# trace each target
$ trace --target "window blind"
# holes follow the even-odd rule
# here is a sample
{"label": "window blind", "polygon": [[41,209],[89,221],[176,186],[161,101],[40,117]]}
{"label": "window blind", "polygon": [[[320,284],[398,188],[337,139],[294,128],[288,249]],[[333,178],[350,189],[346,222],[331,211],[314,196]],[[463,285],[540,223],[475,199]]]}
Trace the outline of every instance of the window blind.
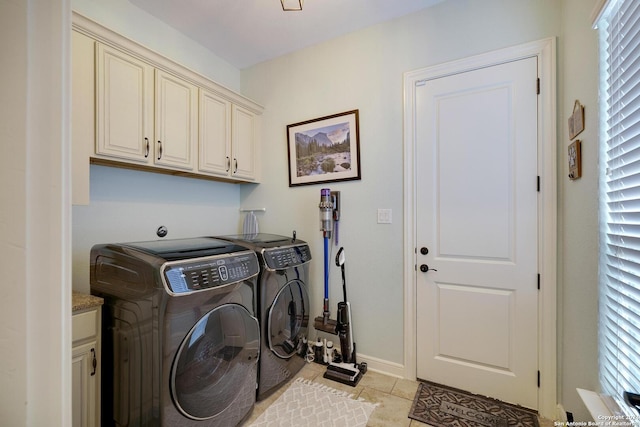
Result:
{"label": "window blind", "polygon": [[601,84],[600,92],[601,106],[601,185],[600,200],[601,230],[599,322],[599,373],[602,392],[618,397],[625,391],[640,393],[640,2],[636,0],[616,0],[608,3],[597,24],[600,36]]}

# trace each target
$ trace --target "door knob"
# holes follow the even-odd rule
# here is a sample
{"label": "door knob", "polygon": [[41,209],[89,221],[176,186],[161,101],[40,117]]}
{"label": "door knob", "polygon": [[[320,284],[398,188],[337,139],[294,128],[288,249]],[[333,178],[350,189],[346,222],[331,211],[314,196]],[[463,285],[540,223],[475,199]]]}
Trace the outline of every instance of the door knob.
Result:
{"label": "door knob", "polygon": [[426,247],[421,247],[420,252],[423,255],[427,255],[429,252],[428,248]]}
{"label": "door knob", "polygon": [[423,264],[419,266],[420,270],[420,271],[425,273],[431,270],[432,271],[438,271],[435,269],[431,269],[427,264]]}

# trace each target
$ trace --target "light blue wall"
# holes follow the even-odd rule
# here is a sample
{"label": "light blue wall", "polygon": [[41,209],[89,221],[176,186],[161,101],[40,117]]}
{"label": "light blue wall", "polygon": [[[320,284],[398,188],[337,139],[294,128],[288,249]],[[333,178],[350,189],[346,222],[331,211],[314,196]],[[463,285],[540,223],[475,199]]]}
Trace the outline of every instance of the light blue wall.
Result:
{"label": "light blue wall", "polygon": [[89,293],[89,252],[93,244],[157,240],[156,230],[160,226],[168,227],[167,239],[213,235],[232,234],[240,231],[239,194],[239,185],[100,166],[92,165],[90,173],[91,203],[87,206],[74,206],[72,239],[73,257],[73,289]]}
{"label": "light blue wall", "polygon": [[72,7],[74,11],[89,18],[118,33],[205,76],[234,91],[239,91],[240,85],[240,79],[239,70],[200,45],[145,11],[133,5],[128,0],[72,0]]}
{"label": "light blue wall", "polygon": [[[268,212],[259,214],[261,230],[288,235],[295,229],[299,237],[309,241],[316,261],[312,265],[312,317],[321,313],[322,241],[317,220],[320,185],[288,188],[286,125],[347,110],[360,109],[362,180],[330,185],[333,190],[341,190],[343,199],[340,241],[347,254],[347,283],[354,312],[354,331],[360,352],[390,364],[403,364],[403,199],[403,110],[402,73],[500,48],[553,36],[558,37],[558,222],[559,226],[558,277],[559,401],[580,420],[589,418],[574,388],[597,388],[597,323],[597,236],[596,133],[597,73],[595,36],[587,19],[595,1],[575,0],[449,0],[430,9],[342,37],[238,72],[213,56],[202,56],[198,47],[180,48],[191,44],[146,13],[124,1],[73,0],[73,9],[160,52],[265,105],[263,120],[263,184],[241,186],[91,166],[91,206],[73,208],[74,280],[74,288],[86,288],[88,250],[94,242],[152,239],[158,225],[167,225],[171,238],[239,230],[238,206],[265,207]],[[566,119],[576,97],[587,106],[583,178],[573,183],[566,180]],[[331,280],[332,312],[341,293],[339,271],[333,268]],[[383,226],[376,223],[376,208],[393,209],[393,224]]]}
{"label": "light blue wall", "polygon": [[[263,100],[266,110],[264,116],[263,165],[268,172],[260,186],[241,191],[242,203],[248,205],[265,205],[268,211],[263,222],[266,228],[285,233],[295,225],[299,236],[310,241],[314,252],[320,257],[322,246],[317,217],[320,185],[288,188],[286,125],[352,109],[359,109],[362,181],[331,184],[331,189],[342,191],[341,243],[347,252],[350,300],[353,306],[355,330],[359,351],[363,354],[399,364],[403,361],[403,72],[508,46],[558,35],[560,31],[559,3],[555,1],[451,0],[414,14],[341,37],[253,67],[243,72],[243,89],[247,96]],[[314,293],[314,316],[321,310],[322,263],[313,264]],[[392,208],[393,224],[377,224],[377,208]],[[335,273],[331,292],[335,304],[340,296],[340,277]]]}
{"label": "light blue wall", "polygon": [[[392,363],[403,364],[403,197],[403,92],[402,79],[405,72],[509,46],[549,37],[558,37],[559,56],[568,55],[559,62],[558,77],[558,141],[559,223],[558,289],[560,302],[559,313],[559,400],[579,419],[588,419],[588,414],[575,391],[576,387],[597,388],[597,355],[593,352],[597,341],[594,309],[597,301],[597,231],[595,217],[597,198],[593,184],[597,171],[594,161],[595,150],[588,150],[583,181],[569,184],[566,178],[566,117],[568,99],[583,98],[595,113],[596,68],[593,62],[595,43],[593,33],[585,19],[593,8],[593,2],[580,0],[450,0],[432,8],[323,43],[242,71],[242,90],[248,96],[260,100],[265,106],[263,133],[263,166],[267,171],[261,186],[241,189],[241,204],[267,207],[261,226],[279,233],[288,233],[295,227],[299,236],[310,241],[314,253],[320,259],[322,246],[317,217],[320,185],[288,188],[286,125],[352,109],[360,109],[362,181],[330,184],[331,189],[342,191],[341,243],[347,252],[347,280],[354,313],[354,331],[360,353]],[[315,262],[312,266],[312,316],[320,314],[322,293],[322,265]],[[393,225],[376,224],[376,208],[392,208]],[[339,272],[333,269],[331,294],[334,304],[341,295]],[[571,73],[570,93],[564,94],[565,66]],[[595,134],[590,134],[591,144],[595,144]]]}

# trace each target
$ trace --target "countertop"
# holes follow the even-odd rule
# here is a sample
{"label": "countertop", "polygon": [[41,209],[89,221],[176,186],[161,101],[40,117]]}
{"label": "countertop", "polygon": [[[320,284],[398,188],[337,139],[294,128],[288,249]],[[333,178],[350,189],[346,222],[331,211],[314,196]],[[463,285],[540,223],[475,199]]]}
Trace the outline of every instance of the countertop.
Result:
{"label": "countertop", "polygon": [[95,296],[74,291],[72,293],[72,312],[74,313],[79,311],[86,310],[99,306],[103,305],[104,301],[102,298]]}

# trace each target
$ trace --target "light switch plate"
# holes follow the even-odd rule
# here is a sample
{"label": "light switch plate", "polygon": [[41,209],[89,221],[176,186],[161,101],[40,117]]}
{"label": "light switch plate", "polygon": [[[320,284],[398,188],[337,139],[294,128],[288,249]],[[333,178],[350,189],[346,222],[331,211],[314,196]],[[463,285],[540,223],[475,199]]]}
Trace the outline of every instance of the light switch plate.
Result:
{"label": "light switch plate", "polygon": [[377,211],[377,223],[380,224],[391,224],[392,222],[392,209],[385,209],[379,208]]}

